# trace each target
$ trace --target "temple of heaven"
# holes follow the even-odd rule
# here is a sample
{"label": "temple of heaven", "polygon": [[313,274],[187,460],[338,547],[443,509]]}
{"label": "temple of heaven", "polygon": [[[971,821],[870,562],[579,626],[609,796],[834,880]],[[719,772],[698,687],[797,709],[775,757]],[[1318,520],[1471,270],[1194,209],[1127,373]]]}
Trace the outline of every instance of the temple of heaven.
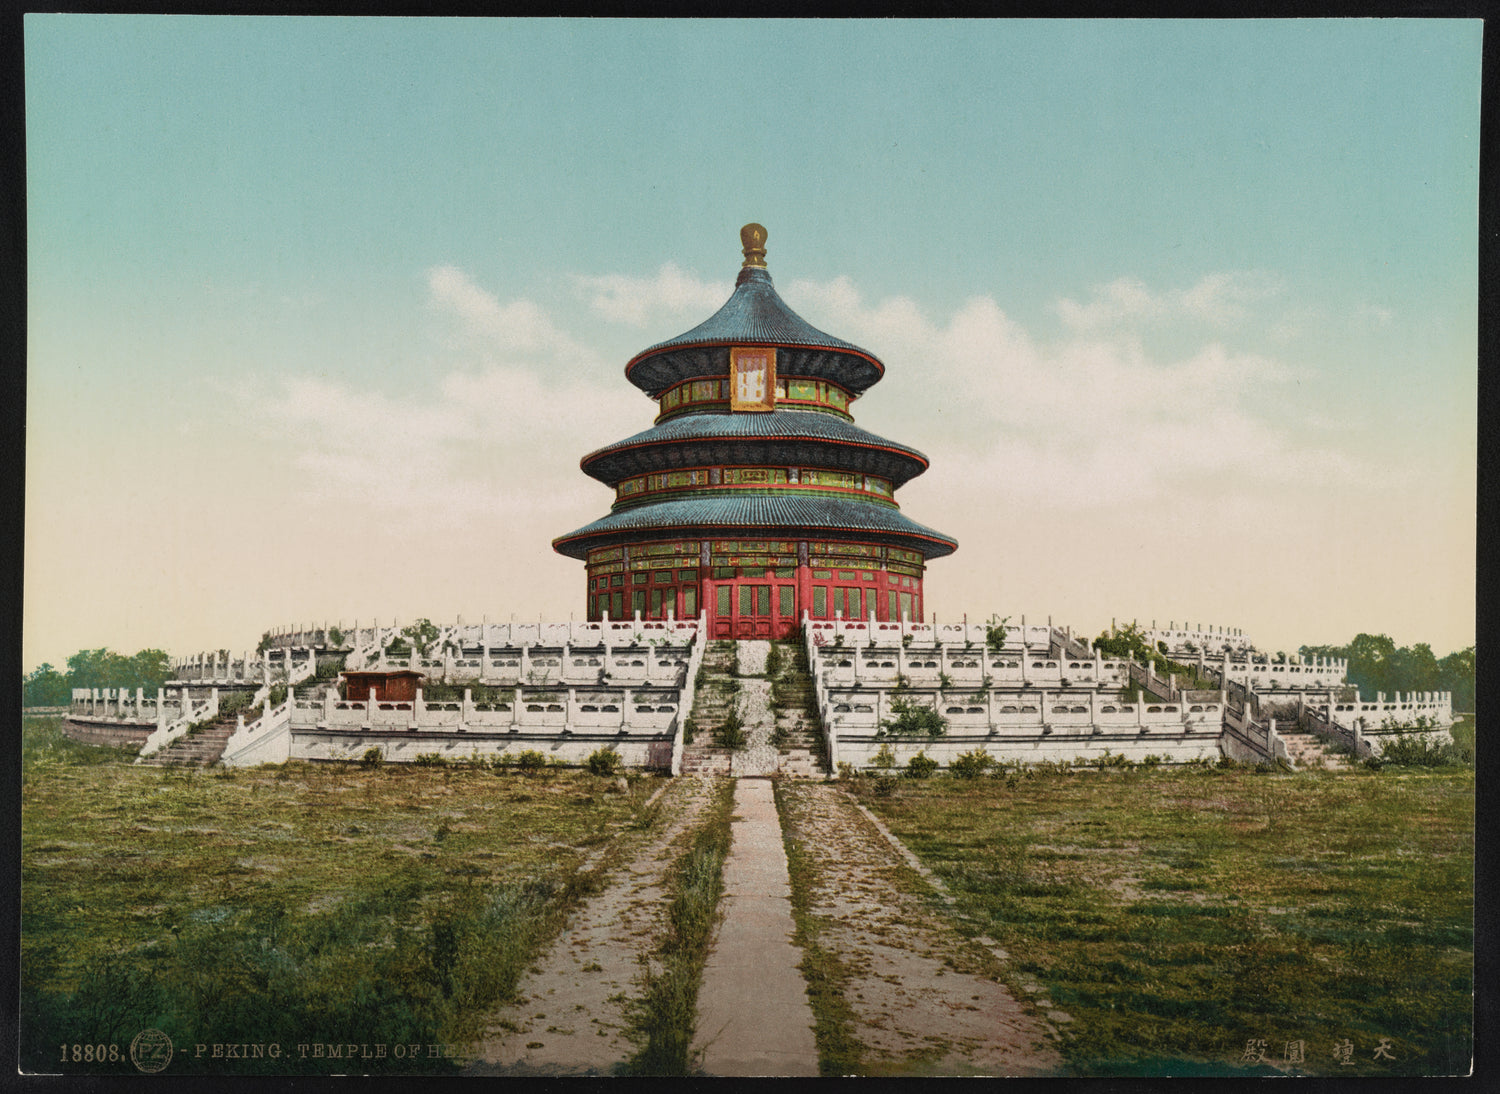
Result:
{"label": "temple of heaven", "polygon": [[885,373],[874,354],[813,328],[783,303],[765,266],[766,229],[752,223],[741,230],[744,260],[733,294],[715,314],[695,328],[640,352],[625,365],[626,378],[659,404],[653,427],[584,456],[582,471],[614,489],[616,499],[608,515],[553,541],[555,551],[586,562],[588,619],[691,617],[706,611],[711,638],[784,638],[796,633],[804,611],[814,618],[921,619],[924,563],[955,551],[956,540],[906,518],[895,501],[895,491],[929,466],[922,452],[869,433],[854,424],[849,406]]}

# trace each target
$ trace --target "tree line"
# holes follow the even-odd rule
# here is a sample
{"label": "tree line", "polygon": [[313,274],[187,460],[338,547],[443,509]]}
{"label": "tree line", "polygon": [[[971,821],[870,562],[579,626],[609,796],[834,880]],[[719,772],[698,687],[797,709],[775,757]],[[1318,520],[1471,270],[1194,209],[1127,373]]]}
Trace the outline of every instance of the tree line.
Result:
{"label": "tree line", "polygon": [[73,688],[124,688],[132,692],[138,687],[151,696],[171,678],[170,658],[163,650],[153,648],[141,650],[133,655],[126,655],[104,648],[81,650],[68,658],[66,672],[60,672],[49,663],[44,663],[25,677],[23,683],[23,706],[66,706],[71,700]]}
{"label": "tree line", "polygon": [[1438,659],[1427,642],[1398,648],[1389,636],[1360,633],[1346,646],[1301,646],[1299,652],[1302,656],[1348,659],[1347,680],[1358,687],[1363,696],[1373,697],[1376,692],[1450,691],[1455,711],[1473,712],[1475,707],[1476,651],[1474,645]]}

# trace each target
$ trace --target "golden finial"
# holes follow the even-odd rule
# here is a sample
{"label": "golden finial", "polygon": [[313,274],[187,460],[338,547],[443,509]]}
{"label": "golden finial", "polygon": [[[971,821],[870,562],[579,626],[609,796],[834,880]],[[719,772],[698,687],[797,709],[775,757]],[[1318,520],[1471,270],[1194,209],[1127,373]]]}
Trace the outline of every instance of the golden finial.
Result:
{"label": "golden finial", "polygon": [[764,227],[756,223],[746,224],[740,231],[744,257],[742,268],[756,267],[765,269],[765,241],[768,233]]}

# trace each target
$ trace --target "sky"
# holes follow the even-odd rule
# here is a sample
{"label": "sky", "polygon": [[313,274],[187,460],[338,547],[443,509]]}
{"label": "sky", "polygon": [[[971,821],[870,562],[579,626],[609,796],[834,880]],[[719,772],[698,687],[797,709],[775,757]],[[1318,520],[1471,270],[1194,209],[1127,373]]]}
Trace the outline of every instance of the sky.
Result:
{"label": "sky", "polygon": [[247,650],[266,629],[297,624],[583,618],[583,564],[553,553],[550,540],[607,513],[612,492],[578,470],[583,454],[650,426],[656,408],[622,376],[634,353],[695,326],[727,299],[740,264],[739,226],[766,225],[769,270],[786,302],[813,325],[880,356],[887,376],[851,408],[861,427],[924,451],[932,467],[898,493],[904,513],[960,542],[927,570],[926,607],[941,620],[1026,615],[1094,636],[1116,619],[1240,628],[1266,650],[1346,642],[1362,630],[1447,652],[1474,644],[1478,168],[1481,30],[1479,20],[1111,21],[625,21],[29,15],[24,22],[27,182],[27,399],[23,667],[62,663],[77,649]]}

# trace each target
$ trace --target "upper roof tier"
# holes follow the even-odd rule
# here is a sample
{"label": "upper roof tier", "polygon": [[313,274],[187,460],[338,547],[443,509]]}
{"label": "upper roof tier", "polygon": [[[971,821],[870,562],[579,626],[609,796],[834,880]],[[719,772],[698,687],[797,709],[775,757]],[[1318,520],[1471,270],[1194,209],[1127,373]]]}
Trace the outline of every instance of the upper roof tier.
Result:
{"label": "upper roof tier", "polygon": [[776,291],[763,261],[765,229],[752,223],[741,230],[746,256],[732,295],[713,316],[687,332],[646,349],[625,365],[626,379],[655,399],[676,383],[697,377],[729,375],[729,349],[736,346],[775,346],[778,350],[776,368],[778,375],[808,377],[833,381],[854,395],[860,395],[883,376],[884,365],[870,352],[814,328],[789,308]]}
{"label": "upper roof tier", "polygon": [[657,423],[646,430],[596,450],[583,457],[580,468],[588,475],[611,486],[631,475],[698,466],[771,463],[854,471],[887,477],[896,488],[928,469],[928,459],[918,450],[883,438],[839,417],[814,411],[788,409],[769,414],[734,414],[721,411],[684,414]]}

